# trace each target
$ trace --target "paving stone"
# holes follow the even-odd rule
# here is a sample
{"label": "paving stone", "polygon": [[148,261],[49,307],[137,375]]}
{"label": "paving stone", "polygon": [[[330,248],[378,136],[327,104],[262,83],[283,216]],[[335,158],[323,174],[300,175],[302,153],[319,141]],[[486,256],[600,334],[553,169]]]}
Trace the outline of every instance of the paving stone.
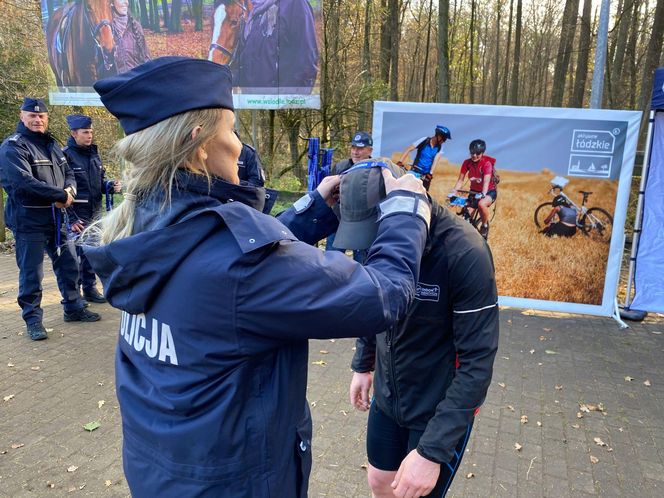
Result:
{"label": "paving stone", "polygon": [[[548,313],[526,316],[518,310],[501,310],[501,336],[493,380],[457,476],[447,496],[465,498],[502,496],[531,498],[592,496],[613,497],[635,496],[664,497],[664,365],[661,360],[664,336],[651,333],[664,330],[664,318],[655,316],[621,331],[611,319]],[[121,461],[121,419],[115,392],[113,363],[120,315],[108,305],[90,305],[104,317],[95,324],[63,323],[60,299],[50,265],[45,265],[44,296],[45,326],[55,329],[43,343],[28,341],[16,302],[17,272],[13,256],[0,253],[0,299],[0,398],[14,393],[14,399],[0,403],[0,453],[0,493],[0,497],[22,498],[72,496],[124,498],[129,496]],[[355,412],[346,402],[354,340],[310,341],[311,359],[326,359],[326,367],[310,366],[308,391],[314,422],[313,465],[309,497],[362,498],[369,496],[365,466],[366,413]],[[593,412],[578,420],[579,403],[603,403],[606,413]],[[82,424],[99,419],[103,425],[91,434],[83,430]],[[614,451],[595,445],[593,437],[601,437]],[[590,464],[590,453],[600,458],[598,464]],[[79,467],[73,474],[65,471],[72,463]],[[521,414],[529,416],[526,426],[520,423]],[[519,453],[513,448],[516,441],[524,446]],[[652,382],[650,389],[642,384],[645,378]],[[546,355],[545,349],[557,351],[558,355]],[[13,443],[26,445],[12,450]],[[106,401],[100,410],[98,400]],[[57,487],[46,488],[47,481]],[[624,376],[635,378],[627,383]]]}

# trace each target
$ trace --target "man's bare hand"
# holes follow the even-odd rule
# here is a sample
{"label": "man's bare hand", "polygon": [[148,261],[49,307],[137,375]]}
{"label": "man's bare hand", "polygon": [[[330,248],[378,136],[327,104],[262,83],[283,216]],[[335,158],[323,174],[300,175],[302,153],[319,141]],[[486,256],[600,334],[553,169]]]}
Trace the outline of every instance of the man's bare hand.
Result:
{"label": "man's bare hand", "polygon": [[357,409],[361,411],[366,411],[370,408],[369,395],[372,385],[372,376],[371,372],[362,373],[354,372],[351,382],[349,396],[350,394],[350,403]]}
{"label": "man's bare hand", "polygon": [[84,225],[83,221],[79,220],[77,220],[77,221],[71,224],[71,230],[74,232],[79,233],[83,232],[84,228],[85,228]]}
{"label": "man's bare hand", "polygon": [[116,193],[120,193],[122,190],[122,185],[121,181],[114,181],[113,186],[113,191]]}
{"label": "man's bare hand", "polygon": [[326,176],[321,182],[316,189],[327,204],[327,205],[331,207],[338,202],[338,196],[340,180],[340,176],[336,175]]}
{"label": "man's bare hand", "polygon": [[411,174],[406,174],[397,179],[393,177],[391,172],[386,169],[382,169],[386,192],[388,194],[393,191],[398,190],[403,190],[408,191],[426,196],[427,193],[422,183],[422,181]]}
{"label": "man's bare hand", "polygon": [[70,192],[68,190],[67,192],[67,196],[68,194],[67,200],[64,205],[65,208],[69,207],[74,202],[74,198]]}
{"label": "man's bare hand", "polygon": [[391,486],[394,494],[398,498],[416,498],[429,494],[434,487],[439,477],[440,471],[440,464],[431,461],[423,457],[414,448],[406,457],[402,462]]}

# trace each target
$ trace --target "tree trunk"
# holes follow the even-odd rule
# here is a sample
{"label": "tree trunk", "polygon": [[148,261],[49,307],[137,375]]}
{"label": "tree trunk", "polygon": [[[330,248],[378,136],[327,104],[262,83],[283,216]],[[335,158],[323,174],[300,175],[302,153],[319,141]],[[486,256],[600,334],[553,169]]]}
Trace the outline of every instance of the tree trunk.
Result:
{"label": "tree trunk", "polygon": [[472,105],[475,101],[474,88],[474,54],[475,42],[475,23],[476,7],[475,0],[471,0],[471,7],[470,30],[469,36],[470,36],[469,70],[469,88],[470,102]]}
{"label": "tree trunk", "polygon": [[573,95],[570,104],[571,107],[582,108],[585,94],[585,90],[588,72],[588,64],[590,52],[591,32],[591,14],[592,0],[584,0],[583,12],[580,24],[580,29],[578,55],[575,80]]}
{"label": "tree trunk", "polygon": [[429,1],[428,15],[426,44],[425,48],[424,71],[422,71],[421,91],[420,97],[420,101],[423,102],[425,101],[425,91],[427,80],[427,75],[429,72],[429,57],[431,36],[432,24],[431,20],[433,13],[433,0]]}
{"label": "tree trunk", "polygon": [[147,12],[146,0],[139,0],[140,20],[141,26],[144,28],[148,28],[149,26],[148,11]]}
{"label": "tree trunk", "polygon": [[149,0],[150,6],[150,19],[151,29],[156,33],[160,33],[161,31],[160,21],[158,7],[158,0]]}
{"label": "tree trunk", "polygon": [[450,96],[449,61],[448,27],[449,21],[449,0],[439,0],[438,33],[438,64],[439,68],[438,83],[438,102],[450,102]]}
{"label": "tree trunk", "polygon": [[381,79],[386,85],[390,82],[389,77],[391,61],[391,52],[392,34],[390,28],[391,13],[390,8],[392,0],[388,5],[388,0],[381,0],[380,23],[381,30],[380,33],[380,62],[379,70]]}
{"label": "tree trunk", "polygon": [[390,79],[390,99],[394,101],[398,100],[399,53],[400,33],[399,15],[400,13],[400,0],[389,0],[390,8],[389,28],[391,33],[390,60],[391,58]]}
{"label": "tree trunk", "polygon": [[510,0],[509,18],[508,27],[508,31],[506,45],[506,53],[504,67],[501,101],[502,105],[507,103],[508,81],[508,76],[510,72],[510,55],[512,31],[513,17],[513,4],[514,0]]}
{"label": "tree trunk", "polygon": [[195,31],[203,31],[203,18],[202,14],[203,0],[191,0],[192,12],[195,22]]}
{"label": "tree trunk", "polygon": [[171,6],[171,13],[170,22],[168,26],[168,31],[174,33],[182,31],[181,24],[181,20],[182,0],[173,0]]}
{"label": "tree trunk", "polygon": [[[372,2],[368,0],[365,5],[364,20],[363,46],[362,51],[362,65],[364,88],[367,90],[371,82],[371,57],[370,46],[371,24],[371,10]],[[365,97],[362,104],[360,114],[358,120],[358,129],[363,130],[367,130],[370,122],[371,106],[371,102]]]}
{"label": "tree trunk", "polygon": [[650,100],[652,93],[653,75],[661,56],[662,46],[662,40],[664,33],[664,0],[657,0],[656,8],[652,25],[652,31],[645,57],[645,62],[643,68],[641,88],[639,102],[639,107],[643,112],[643,117],[641,127],[641,135],[643,135],[646,129],[649,116],[649,111]]}
{"label": "tree trunk", "polygon": [[516,21],[515,35],[514,65],[513,74],[510,91],[510,105],[518,105],[519,78],[520,64],[521,39],[522,23],[522,0],[517,0]]}
{"label": "tree trunk", "polygon": [[566,0],[562,21],[561,33],[559,46],[555,64],[551,105],[557,107],[562,106],[564,94],[566,78],[574,39],[574,35],[578,13],[578,0]]}
{"label": "tree trunk", "polygon": [[164,26],[166,27],[169,26],[170,22],[170,18],[168,0],[161,0],[161,2],[163,17]]}
{"label": "tree trunk", "polygon": [[627,104],[629,109],[635,109],[635,96],[637,84],[637,71],[638,63],[636,55],[636,51],[638,36],[640,28],[640,22],[639,11],[641,0],[634,0],[633,19],[628,42],[626,49],[626,53],[625,57],[628,62],[629,80],[629,96]]}
{"label": "tree trunk", "polygon": [[499,69],[500,67],[499,60],[500,62],[500,41],[501,27],[502,1],[498,0],[496,7],[497,13],[495,47],[493,63],[494,69],[492,76],[491,91],[491,104],[498,104]]}
{"label": "tree trunk", "polygon": [[612,87],[609,93],[609,105],[614,108],[622,106],[624,101],[624,85],[623,74],[625,55],[627,45],[629,30],[634,5],[625,3],[622,11],[620,17],[618,34],[616,40],[614,52],[614,56],[612,60],[611,74],[610,78]]}

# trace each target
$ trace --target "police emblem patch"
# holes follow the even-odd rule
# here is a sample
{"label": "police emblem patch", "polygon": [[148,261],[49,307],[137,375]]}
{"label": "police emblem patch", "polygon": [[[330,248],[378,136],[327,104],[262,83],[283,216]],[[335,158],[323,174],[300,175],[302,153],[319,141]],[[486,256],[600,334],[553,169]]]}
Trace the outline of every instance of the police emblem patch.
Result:
{"label": "police emblem patch", "polygon": [[359,134],[357,134],[354,138],[355,141],[358,141],[362,139],[362,136]]}

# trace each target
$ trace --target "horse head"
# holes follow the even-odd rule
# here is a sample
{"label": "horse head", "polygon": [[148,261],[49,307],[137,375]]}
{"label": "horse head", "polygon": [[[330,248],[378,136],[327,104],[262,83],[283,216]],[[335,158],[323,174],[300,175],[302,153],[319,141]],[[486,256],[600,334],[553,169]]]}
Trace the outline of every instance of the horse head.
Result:
{"label": "horse head", "polygon": [[218,6],[215,8],[213,22],[213,33],[209,51],[208,60],[221,64],[228,64],[232,61],[237,45],[239,36],[243,28],[247,18],[252,8],[251,0],[217,0]]}
{"label": "horse head", "polygon": [[112,56],[115,46],[114,38],[111,26],[112,16],[112,10],[109,0],[76,0],[84,3],[89,17],[93,37],[102,55],[104,64],[108,70],[112,64]]}

